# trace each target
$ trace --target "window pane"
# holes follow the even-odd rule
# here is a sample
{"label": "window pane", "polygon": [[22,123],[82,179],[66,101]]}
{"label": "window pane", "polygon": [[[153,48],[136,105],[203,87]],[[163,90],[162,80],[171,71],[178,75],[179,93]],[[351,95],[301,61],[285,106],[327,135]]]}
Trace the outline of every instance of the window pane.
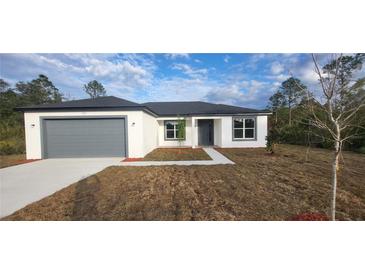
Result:
{"label": "window pane", "polygon": [[241,129],[235,129],[234,132],[234,138],[240,139],[238,138],[243,138],[243,130]]}
{"label": "window pane", "polygon": [[174,123],[172,122],[166,122],[166,129],[174,129]]}
{"label": "window pane", "polygon": [[235,118],[234,121],[234,128],[243,128],[243,119]]}
{"label": "window pane", "polygon": [[245,138],[254,138],[254,129],[245,129]]}
{"label": "window pane", "polygon": [[174,131],[172,130],[167,130],[166,133],[166,138],[169,139],[173,139],[174,137]]}
{"label": "window pane", "polygon": [[245,127],[248,128],[254,128],[254,119],[245,119]]}

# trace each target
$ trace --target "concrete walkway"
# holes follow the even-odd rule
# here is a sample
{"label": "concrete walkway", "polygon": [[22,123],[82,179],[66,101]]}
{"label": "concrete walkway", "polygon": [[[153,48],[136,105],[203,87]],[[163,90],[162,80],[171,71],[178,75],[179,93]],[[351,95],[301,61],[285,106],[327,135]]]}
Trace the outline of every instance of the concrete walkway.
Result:
{"label": "concrete walkway", "polygon": [[234,162],[233,162],[217,151],[215,149],[211,148],[203,148],[203,150],[213,159],[211,160],[205,160],[183,161],[150,161],[122,162],[118,165],[125,166],[154,166],[175,165],[207,165],[228,164],[234,164]]}
{"label": "concrete walkway", "polygon": [[48,159],[1,169],[0,170],[0,218],[8,215],[19,209],[31,203],[39,200],[49,195],[82,179],[98,172],[109,166],[120,164],[121,158],[93,158],[71,159]]}

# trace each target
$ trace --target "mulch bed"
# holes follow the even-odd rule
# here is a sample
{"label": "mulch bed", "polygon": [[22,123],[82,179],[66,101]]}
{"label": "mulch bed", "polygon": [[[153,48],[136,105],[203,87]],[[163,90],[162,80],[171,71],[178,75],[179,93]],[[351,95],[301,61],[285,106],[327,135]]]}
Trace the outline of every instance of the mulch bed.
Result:
{"label": "mulch bed", "polygon": [[181,148],[158,148],[154,150],[145,156],[144,161],[180,161],[201,160],[212,160],[206,152],[201,148],[193,148],[183,147]]}
{"label": "mulch bed", "polygon": [[[264,157],[267,153],[264,148],[246,149],[218,149],[227,157],[233,160],[237,165],[193,166],[116,167],[109,167],[94,175],[82,180],[20,210],[5,218],[5,220],[274,220],[307,219],[324,216],[329,212],[331,184],[330,186],[331,152],[327,150],[312,149],[306,162],[305,157],[306,148],[295,146],[280,146],[274,156]],[[339,174],[339,180],[337,196],[337,218],[341,220],[365,220],[365,156],[353,153],[345,153]],[[313,217],[305,213],[314,213],[318,214]]]}
{"label": "mulch bed", "polygon": [[25,155],[7,155],[5,156],[0,156],[0,168],[4,168],[17,165],[25,164],[41,160],[39,159],[28,159],[30,160],[25,159]]}
{"label": "mulch bed", "polygon": [[142,161],[145,159],[143,158],[124,158],[126,159],[122,160],[122,162],[133,162]]}

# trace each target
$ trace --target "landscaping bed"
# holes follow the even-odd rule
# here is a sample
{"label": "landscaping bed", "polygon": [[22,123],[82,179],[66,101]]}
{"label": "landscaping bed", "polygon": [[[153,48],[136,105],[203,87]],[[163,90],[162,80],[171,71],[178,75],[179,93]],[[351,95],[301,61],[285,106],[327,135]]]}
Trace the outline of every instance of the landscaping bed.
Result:
{"label": "landscaping bed", "polygon": [[212,160],[206,152],[201,148],[157,148],[148,154],[144,157],[144,161],[181,161],[202,160]]}
{"label": "landscaping bed", "polygon": [[29,162],[29,161],[26,160],[25,155],[26,154],[18,154],[16,155],[0,155],[0,168],[3,168],[15,165],[17,165]]}
{"label": "landscaping bed", "polygon": [[[269,155],[264,148],[246,149],[218,149],[224,155],[234,161],[237,165],[191,166],[116,167],[110,167],[94,175],[84,179],[20,210],[4,219],[8,220],[273,220],[314,219],[310,216],[322,216],[329,211],[331,185],[330,184],[331,152],[323,149],[311,149],[306,161],[306,147],[281,145],[274,155]],[[337,218],[341,220],[365,220],[365,155],[345,152],[339,175],[337,202]],[[306,218],[297,218],[298,215]]]}

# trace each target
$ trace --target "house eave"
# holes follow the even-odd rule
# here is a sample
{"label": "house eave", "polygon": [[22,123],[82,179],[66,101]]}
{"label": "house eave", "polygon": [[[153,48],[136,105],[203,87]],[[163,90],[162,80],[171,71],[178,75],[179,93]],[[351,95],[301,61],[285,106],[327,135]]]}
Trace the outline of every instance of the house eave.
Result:
{"label": "house eave", "polygon": [[53,108],[49,107],[51,108],[43,107],[45,108],[20,107],[14,108],[14,110],[24,112],[58,112],[79,111],[143,111],[152,116],[157,117],[159,116],[147,107],[123,106],[125,107],[73,107]]}
{"label": "house eave", "polygon": [[223,113],[225,114],[217,113],[209,113],[191,114],[169,114],[157,115],[157,117],[161,118],[178,117],[182,118],[183,117],[202,117],[209,116],[213,117],[220,116],[250,116],[248,115],[255,116],[265,116],[273,114],[270,112],[261,112],[255,113],[249,112],[251,113],[245,112],[241,112],[243,113]]}

